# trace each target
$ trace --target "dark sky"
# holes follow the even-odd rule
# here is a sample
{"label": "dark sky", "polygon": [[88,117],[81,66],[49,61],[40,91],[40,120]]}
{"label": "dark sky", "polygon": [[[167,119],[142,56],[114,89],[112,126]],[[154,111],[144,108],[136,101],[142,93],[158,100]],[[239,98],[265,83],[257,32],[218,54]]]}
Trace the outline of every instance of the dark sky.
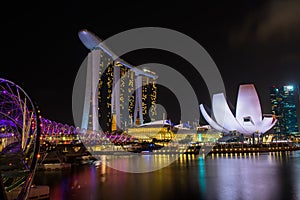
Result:
{"label": "dark sky", "polygon": [[[261,100],[263,112],[268,114],[270,110],[268,91],[271,85],[290,84],[300,85],[300,1],[279,1],[239,0],[241,1],[201,3],[180,1],[170,4],[152,1],[124,2],[120,4],[113,1],[90,1],[55,3],[42,2],[38,4],[28,1],[21,3],[11,2],[6,5],[1,5],[1,34],[1,57],[0,61],[1,77],[13,81],[27,91],[30,95],[39,105],[44,117],[64,123],[73,124],[72,113],[72,88],[78,69],[89,51],[84,46],[79,39],[77,34],[80,29],[88,29],[103,39],[107,38],[122,31],[134,28],[151,26],[169,28],[186,34],[203,46],[213,59],[220,71],[225,84],[228,99],[235,104],[238,85],[242,83],[254,83]],[[158,62],[169,65],[177,69],[181,66],[186,66],[182,72],[191,81],[201,103],[209,104],[208,92],[200,76],[194,73],[187,62],[170,53],[157,50],[139,50],[124,56],[128,62],[137,65],[148,62]]]}

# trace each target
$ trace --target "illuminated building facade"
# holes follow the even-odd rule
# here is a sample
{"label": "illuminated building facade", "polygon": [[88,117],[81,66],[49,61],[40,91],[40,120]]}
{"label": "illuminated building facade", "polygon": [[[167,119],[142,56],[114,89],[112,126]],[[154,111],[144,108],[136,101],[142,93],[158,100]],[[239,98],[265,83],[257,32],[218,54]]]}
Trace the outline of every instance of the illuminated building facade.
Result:
{"label": "illuminated building facade", "polygon": [[91,50],[88,55],[83,65],[86,65],[86,79],[84,102],[81,127],[88,130],[99,131],[99,123],[102,130],[107,131],[123,129],[123,131],[126,127],[140,125],[144,123],[144,121],[151,121],[156,115],[156,91],[155,80],[157,77],[154,72],[145,69],[143,70],[133,67],[117,57],[106,47],[101,46],[101,40],[91,33],[85,30],[79,32],[79,36],[84,45]]}
{"label": "illuminated building facade", "polygon": [[[111,114],[116,116],[116,121],[121,122],[115,126],[120,127],[124,129],[128,127],[132,127],[136,125],[140,125],[144,123],[156,120],[156,96],[157,91],[155,79],[147,76],[144,76],[128,69],[128,68],[120,63],[116,63],[114,67],[113,83],[116,83],[116,93],[112,97],[112,105]],[[143,70],[149,73],[154,73],[147,70]],[[117,71],[117,67],[119,67],[120,72]]]}
{"label": "illuminated building facade", "polygon": [[[145,123],[146,123],[157,120],[156,106],[157,94],[157,90],[155,82],[155,80],[149,77],[145,77],[143,78],[142,97],[142,111],[144,122]],[[144,70],[150,73],[154,73],[148,70]]]}
{"label": "illuminated building facade", "polygon": [[277,116],[276,117],[278,120],[277,124],[274,127],[274,133],[277,133],[286,134],[294,132],[298,132],[298,123],[296,106],[297,102],[297,93],[296,88],[292,85],[285,85],[287,86],[279,87],[274,87],[276,86],[271,87],[270,92],[270,97],[272,108],[272,113]]}

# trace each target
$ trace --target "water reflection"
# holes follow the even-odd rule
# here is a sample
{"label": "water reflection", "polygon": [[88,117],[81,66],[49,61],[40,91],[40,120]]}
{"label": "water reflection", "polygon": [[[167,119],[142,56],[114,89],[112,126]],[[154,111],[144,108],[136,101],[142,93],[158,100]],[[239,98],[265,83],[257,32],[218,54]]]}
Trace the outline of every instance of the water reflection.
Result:
{"label": "water reflection", "polygon": [[146,173],[158,170],[165,167],[169,165],[180,157],[180,154],[135,154],[133,153],[129,155],[110,155],[100,156],[100,160],[105,159],[106,161],[107,166],[120,171],[132,173]]}
{"label": "water reflection", "polygon": [[[206,165],[208,166],[206,175],[211,174],[215,174],[215,180],[210,180],[208,187],[208,196],[216,196],[216,199],[297,199],[299,196],[299,182],[293,178],[298,175],[299,171],[294,169],[299,168],[299,152],[273,152],[271,153],[266,153],[260,154],[254,153],[250,153],[242,155],[224,155],[220,157],[217,155],[212,155],[211,159],[206,159]],[[298,188],[291,191],[296,185]],[[297,158],[296,162],[290,160]]]}
{"label": "water reflection", "polygon": [[[170,165],[156,171],[145,173],[128,173],[116,170],[107,164],[111,161],[109,157],[102,157],[102,164],[97,167],[87,165],[84,167],[73,167],[70,171],[58,172],[37,172],[35,180],[36,184],[46,184],[50,186],[50,193],[51,199],[153,199],[238,199],[300,199],[300,180],[298,180],[300,167],[300,152],[273,152],[275,153],[247,154],[214,154],[207,157],[195,155],[180,155],[176,161]],[[145,163],[163,162],[173,159],[171,155],[148,155],[142,157]],[[125,160],[125,164],[130,166],[130,160]]]}
{"label": "water reflection", "polygon": [[202,198],[205,198],[206,194],[206,178],[205,163],[205,159],[202,155],[202,157],[199,157],[199,171],[198,178],[199,176],[198,180],[199,180],[200,191],[203,193]]}

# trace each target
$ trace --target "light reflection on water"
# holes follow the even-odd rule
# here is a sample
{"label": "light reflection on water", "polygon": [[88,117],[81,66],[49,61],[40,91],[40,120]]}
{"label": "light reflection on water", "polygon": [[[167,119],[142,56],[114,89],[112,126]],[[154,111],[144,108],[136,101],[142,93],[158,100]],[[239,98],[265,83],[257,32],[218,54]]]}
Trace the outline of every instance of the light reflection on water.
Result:
{"label": "light reflection on water", "polygon": [[[34,182],[38,185],[50,185],[50,199],[145,199],[234,199],[300,199],[300,184],[299,180],[300,164],[300,152],[277,152],[254,154],[250,153],[244,154],[214,154],[207,157],[195,155],[182,155],[174,162],[170,165],[166,167],[156,171],[145,173],[128,173],[116,170],[107,166],[104,162],[110,162],[109,157],[102,157],[103,164],[98,167],[89,166],[73,167],[72,169],[64,171],[55,171],[37,172]],[[146,162],[164,162],[169,159],[174,159],[169,155],[149,155],[143,157]]]}
{"label": "light reflection on water", "polygon": [[146,173],[158,170],[169,165],[176,160],[177,160],[180,155],[181,154],[172,154],[150,155],[144,154],[146,155],[136,154],[132,153],[132,155],[114,155],[100,156],[100,160],[105,160],[105,163],[107,166],[120,171],[132,173]]}

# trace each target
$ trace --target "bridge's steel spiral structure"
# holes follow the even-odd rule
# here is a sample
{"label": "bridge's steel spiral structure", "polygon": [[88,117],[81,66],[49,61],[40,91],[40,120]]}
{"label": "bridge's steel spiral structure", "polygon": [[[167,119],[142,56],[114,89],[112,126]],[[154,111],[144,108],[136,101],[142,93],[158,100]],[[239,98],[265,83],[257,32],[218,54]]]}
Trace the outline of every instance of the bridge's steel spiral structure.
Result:
{"label": "bridge's steel spiral structure", "polygon": [[59,134],[68,135],[77,135],[79,131],[79,129],[74,126],[73,126],[66,124],[58,123],[54,121],[48,120],[50,119],[41,118],[41,131],[43,135],[55,136]]}
{"label": "bridge's steel spiral structure", "polygon": [[71,125],[59,123],[45,118],[40,118],[41,124],[41,137],[52,137],[54,138],[58,136],[77,136],[78,139],[86,145],[90,146],[108,142],[108,141],[114,144],[118,144],[122,143],[129,142],[134,139],[131,136],[126,134],[122,132],[121,133],[115,132],[104,132],[106,133],[89,130],[79,128]]}
{"label": "bridge's steel spiral structure", "polygon": [[0,157],[1,185],[0,189],[5,190],[0,192],[4,196],[0,196],[0,199],[6,199],[6,193],[21,188],[18,199],[26,199],[29,193],[30,188],[36,168],[39,155],[39,151],[42,144],[48,138],[54,138],[62,136],[74,136],[78,138],[78,140],[89,146],[110,142],[113,144],[122,144],[129,142],[133,139],[130,135],[115,132],[103,133],[77,128],[75,126],[64,124],[41,117],[39,109],[37,107],[24,90],[16,84],[8,80],[0,78]]}
{"label": "bridge's steel spiral structure", "polygon": [[6,192],[8,192],[21,188],[17,199],[25,199],[28,195],[35,171],[38,157],[39,148],[40,126],[40,119],[37,107],[23,89],[14,83],[10,81],[0,78],[0,143],[0,160],[1,182],[2,189],[1,194],[2,194],[1,199],[6,199]]}

